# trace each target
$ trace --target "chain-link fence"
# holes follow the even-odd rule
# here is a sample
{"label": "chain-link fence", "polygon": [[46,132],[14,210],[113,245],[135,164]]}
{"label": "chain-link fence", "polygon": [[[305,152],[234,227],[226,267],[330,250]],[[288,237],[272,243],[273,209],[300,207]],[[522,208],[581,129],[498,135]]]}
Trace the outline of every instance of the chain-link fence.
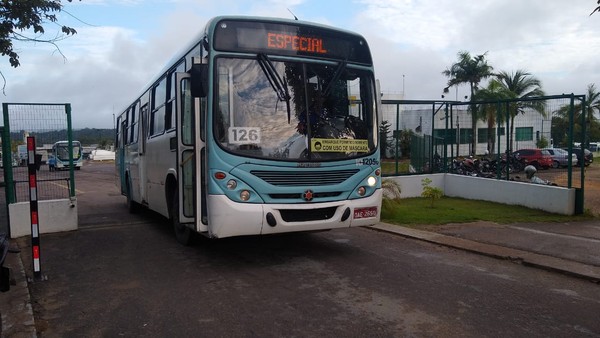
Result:
{"label": "chain-link fence", "polygon": [[[27,162],[28,156],[26,142],[27,137],[34,137],[36,146],[37,192],[37,200],[47,200],[67,198],[75,196],[74,175],[75,163],[79,160],[80,152],[72,139],[70,108],[70,104],[36,104],[4,103],[3,107],[4,125],[2,137],[2,165],[5,179],[7,203],[12,203],[29,201],[29,182]],[[67,165],[56,164],[62,160]]]}
{"label": "chain-link fence", "polygon": [[588,152],[578,146],[586,142],[585,96],[561,95],[538,98],[485,102],[423,101],[383,100],[382,150],[384,176],[445,172],[490,178],[533,182],[525,172],[524,168],[530,165],[536,169],[535,177],[539,178],[538,183],[547,183],[572,188],[582,188],[584,168],[590,160]]}

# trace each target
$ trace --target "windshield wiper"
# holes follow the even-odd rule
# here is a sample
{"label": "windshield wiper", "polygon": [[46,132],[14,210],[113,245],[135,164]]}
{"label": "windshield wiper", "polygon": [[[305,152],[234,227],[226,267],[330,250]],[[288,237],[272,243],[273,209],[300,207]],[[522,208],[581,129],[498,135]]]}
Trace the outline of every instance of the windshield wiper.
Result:
{"label": "windshield wiper", "polygon": [[326,88],[322,91],[323,97],[328,97],[330,94],[334,84],[338,81],[346,67],[347,63],[346,61],[340,61],[340,62]]}
{"label": "windshield wiper", "polygon": [[291,118],[290,97],[287,84],[285,77],[282,79],[279,75],[273,64],[266,54],[260,52],[257,56],[258,62],[267,78],[274,91],[276,92],[279,101],[285,101],[286,103],[288,122],[289,124],[291,122]]}

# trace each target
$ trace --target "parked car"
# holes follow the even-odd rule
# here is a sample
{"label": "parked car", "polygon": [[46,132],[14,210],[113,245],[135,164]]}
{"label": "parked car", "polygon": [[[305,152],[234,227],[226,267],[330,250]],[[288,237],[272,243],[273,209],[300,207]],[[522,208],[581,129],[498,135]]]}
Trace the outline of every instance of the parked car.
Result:
{"label": "parked car", "polygon": [[[573,153],[577,155],[578,161],[578,165],[581,165],[583,162],[585,166],[587,166],[593,162],[593,153],[587,149],[583,149],[584,159],[582,159],[582,152],[581,148],[572,148]],[[568,148],[564,148],[564,149],[568,151]]]}
{"label": "parked car", "polygon": [[[548,151],[551,155],[553,160],[552,167],[555,168],[564,167],[568,166],[568,151],[560,148],[546,148],[542,150]],[[573,152],[571,159],[573,166],[577,165],[578,161],[577,155]]]}
{"label": "parked car", "polygon": [[537,168],[547,169],[551,167],[553,162],[552,157],[547,150],[537,149],[521,149],[512,153],[518,158],[526,165],[532,165]]}

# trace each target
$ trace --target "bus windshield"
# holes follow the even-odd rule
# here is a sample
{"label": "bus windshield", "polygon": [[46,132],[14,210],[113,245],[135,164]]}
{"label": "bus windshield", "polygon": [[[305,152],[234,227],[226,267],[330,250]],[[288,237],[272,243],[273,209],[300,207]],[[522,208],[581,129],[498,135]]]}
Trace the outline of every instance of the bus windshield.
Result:
{"label": "bus windshield", "polygon": [[[68,142],[64,141],[60,141],[62,142],[58,142],[54,145],[56,157],[60,160],[63,161],[69,161],[69,155]],[[74,160],[78,160],[81,155],[81,147],[79,142],[75,141],[72,142],[73,148],[73,158]]]}
{"label": "bus windshield", "polygon": [[229,152],[245,156],[268,159],[294,161],[320,161],[337,160],[365,156],[375,151],[377,146],[377,129],[374,82],[372,73],[342,62],[302,62],[280,61],[259,53],[256,59],[220,57],[216,60],[218,69],[217,84],[218,91],[214,125],[215,138],[222,148]]}

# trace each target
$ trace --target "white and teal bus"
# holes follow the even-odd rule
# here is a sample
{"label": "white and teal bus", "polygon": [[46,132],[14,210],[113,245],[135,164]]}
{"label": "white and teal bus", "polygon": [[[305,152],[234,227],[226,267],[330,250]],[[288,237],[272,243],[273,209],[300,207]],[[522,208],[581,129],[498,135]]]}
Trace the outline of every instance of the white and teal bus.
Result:
{"label": "white and teal bus", "polygon": [[171,219],[178,241],[187,245],[195,232],[214,238],[235,236],[323,230],[376,224],[380,220],[381,192],[380,152],[378,147],[379,99],[371,55],[366,39],[355,33],[308,22],[270,18],[222,16],[211,19],[198,37],[162,71],[118,116],[116,132],[116,169],[119,186],[132,212],[142,205]]}
{"label": "white and teal bus", "polygon": [[[50,152],[48,155],[47,163],[50,171],[59,170],[68,170],[71,166],[70,162],[69,145],[69,141],[59,141],[54,143]],[[82,147],[79,141],[72,141],[72,149],[73,159],[72,157],[73,169],[80,170],[83,165]]]}

